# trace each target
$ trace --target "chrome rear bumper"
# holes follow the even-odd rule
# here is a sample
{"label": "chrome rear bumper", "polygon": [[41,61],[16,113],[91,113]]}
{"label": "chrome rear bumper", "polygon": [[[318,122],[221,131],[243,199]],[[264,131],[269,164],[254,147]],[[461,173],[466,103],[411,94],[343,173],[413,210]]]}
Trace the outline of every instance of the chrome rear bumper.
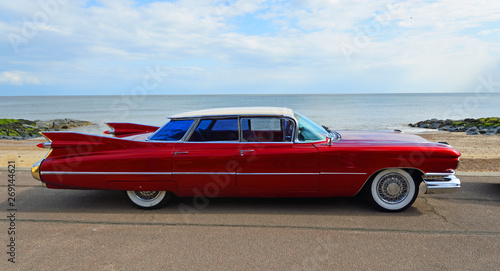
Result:
{"label": "chrome rear bumper", "polygon": [[42,162],[44,159],[41,160],[35,163],[32,167],[31,171],[33,178],[35,178],[37,180],[42,181],[41,178],[40,170],[40,166]]}
{"label": "chrome rear bumper", "polygon": [[462,185],[459,178],[455,177],[455,172],[450,173],[428,173],[423,176],[423,180],[425,184],[425,194],[433,194],[452,193],[458,191]]}

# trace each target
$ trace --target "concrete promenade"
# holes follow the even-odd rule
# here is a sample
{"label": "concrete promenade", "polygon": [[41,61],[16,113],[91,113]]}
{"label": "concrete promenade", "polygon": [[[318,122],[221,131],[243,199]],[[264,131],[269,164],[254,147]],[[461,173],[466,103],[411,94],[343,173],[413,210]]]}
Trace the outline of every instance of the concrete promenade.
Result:
{"label": "concrete promenade", "polygon": [[[413,207],[402,213],[385,213],[376,211],[358,198],[306,199],[219,198],[201,202],[193,202],[193,198],[176,199],[173,203],[162,209],[151,211],[140,210],[131,205],[123,191],[86,191],[45,189],[26,171],[17,171],[15,178],[15,211],[8,211],[8,173],[0,170],[0,201],[1,211],[0,224],[1,270],[60,270],[64,269],[89,270],[349,270],[498,270],[500,263],[500,176],[459,176],[463,183],[461,191],[455,194],[437,195],[420,195]],[[15,254],[14,263],[8,261],[13,246]],[[13,219],[15,229],[10,229]]]}

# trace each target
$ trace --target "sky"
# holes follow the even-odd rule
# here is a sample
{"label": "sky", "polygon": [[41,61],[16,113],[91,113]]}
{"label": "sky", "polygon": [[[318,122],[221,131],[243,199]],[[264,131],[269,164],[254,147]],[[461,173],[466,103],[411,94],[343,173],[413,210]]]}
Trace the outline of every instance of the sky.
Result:
{"label": "sky", "polygon": [[216,94],[396,93],[427,93],[474,92],[482,77],[495,82],[500,82],[500,1],[442,0],[433,1],[337,0],[238,0],[226,1],[208,0],[148,1],[132,0],[18,0],[0,2],[0,96],[35,95],[117,95],[130,94],[153,95]]}

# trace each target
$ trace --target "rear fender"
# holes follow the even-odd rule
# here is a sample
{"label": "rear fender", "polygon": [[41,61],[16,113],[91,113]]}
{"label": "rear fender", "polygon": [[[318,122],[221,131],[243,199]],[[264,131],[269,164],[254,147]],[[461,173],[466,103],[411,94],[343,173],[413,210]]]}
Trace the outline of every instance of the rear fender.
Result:
{"label": "rear fender", "polygon": [[93,153],[105,151],[120,150],[134,148],[147,148],[152,146],[145,142],[128,140],[110,137],[93,135],[71,132],[42,132],[41,134],[51,142],[38,145],[45,147],[49,147],[52,148],[46,158],[52,158],[62,156],[71,157],[84,155],[88,155]]}
{"label": "rear fender", "polygon": [[175,143],[156,143],[130,140],[103,136],[99,136],[70,132],[43,132],[43,134],[50,142],[39,144],[44,147],[50,147],[51,151],[41,163],[39,167],[41,179],[50,188],[101,189],[127,190],[160,189],[170,191],[175,193],[177,189],[175,183],[172,182],[171,169],[171,156]]}

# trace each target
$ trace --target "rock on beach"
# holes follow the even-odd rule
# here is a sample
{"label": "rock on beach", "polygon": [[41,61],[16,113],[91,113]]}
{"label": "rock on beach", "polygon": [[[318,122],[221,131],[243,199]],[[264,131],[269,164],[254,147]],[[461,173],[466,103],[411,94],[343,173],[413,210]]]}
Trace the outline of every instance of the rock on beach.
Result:
{"label": "rock on beach", "polygon": [[468,118],[461,120],[455,120],[447,119],[445,120],[433,119],[422,121],[412,124],[407,125],[411,127],[433,129],[437,129],[442,131],[457,132],[464,132],[468,135],[500,135],[500,118],[496,117],[489,117],[487,118],[480,118],[478,119]]}
{"label": "rock on beach", "polygon": [[57,119],[45,121],[41,120],[34,120],[34,121],[23,119],[0,119],[0,139],[21,140],[32,138],[40,137],[39,131],[60,131],[70,129],[76,127],[89,125],[93,124],[91,122],[71,119],[65,118],[67,119]]}

